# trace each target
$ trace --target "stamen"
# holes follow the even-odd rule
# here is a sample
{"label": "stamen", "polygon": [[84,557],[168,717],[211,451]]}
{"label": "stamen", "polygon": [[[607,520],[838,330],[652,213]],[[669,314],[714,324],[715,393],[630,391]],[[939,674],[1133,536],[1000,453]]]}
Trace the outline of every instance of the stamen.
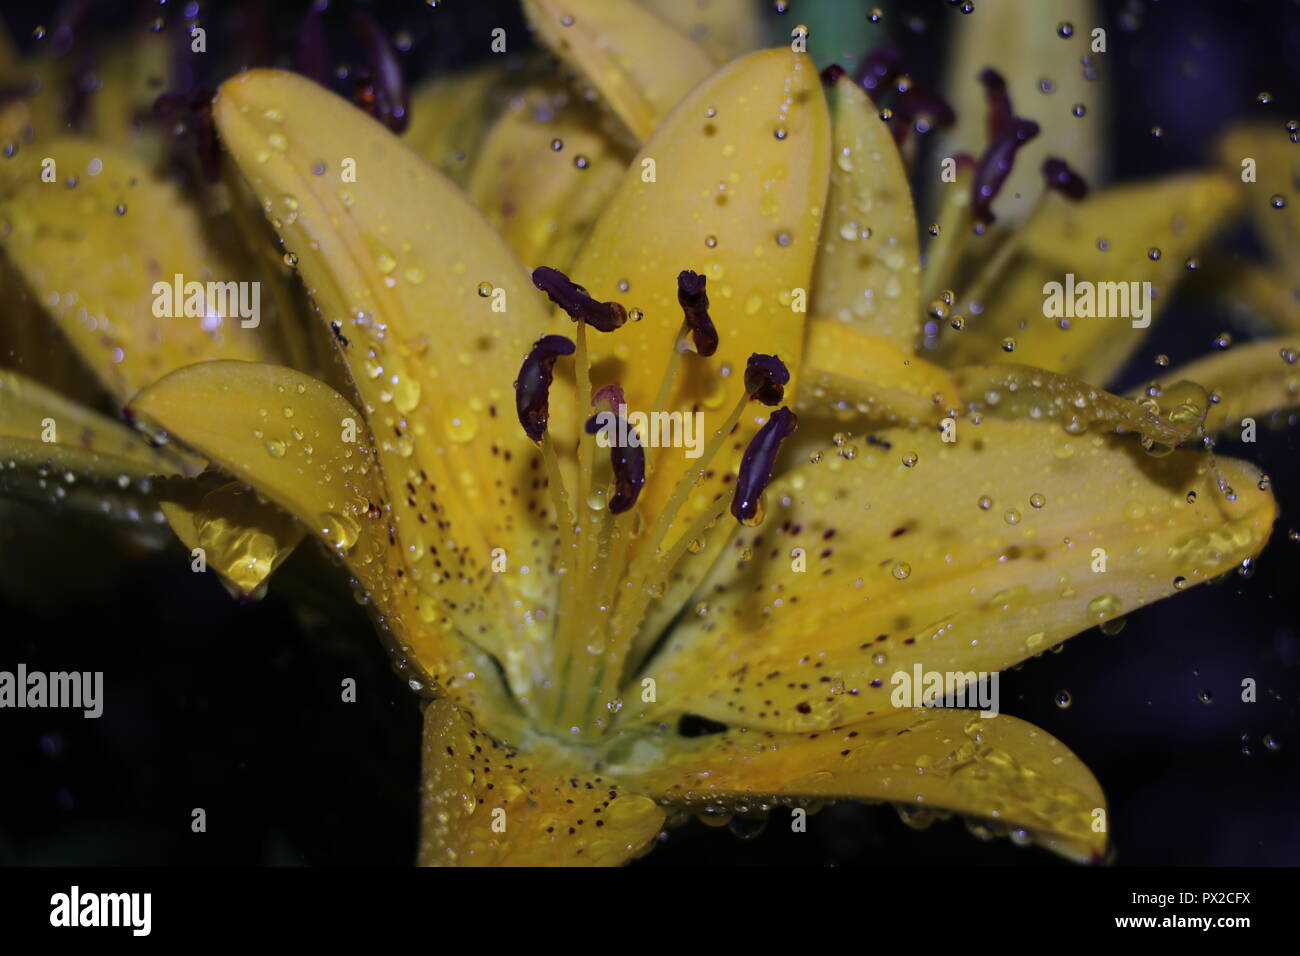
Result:
{"label": "stamen", "polygon": [[350,23],[353,32],[365,47],[369,60],[369,67],[361,73],[357,97],[364,109],[395,133],[403,133],[409,122],[409,97],[396,53],[383,30],[373,18],[360,10],[351,14]]}
{"label": "stamen", "polygon": [[592,298],[584,288],[574,283],[563,273],[553,268],[543,266],[535,269],[532,274],[534,285],[541,290],[574,321],[590,325],[602,332],[611,332],[622,326],[627,320],[627,312],[621,304],[613,301],[601,303]]}
{"label": "stamen", "polygon": [[328,51],[321,19],[321,11],[314,2],[300,23],[294,63],[295,71],[324,87],[329,87],[331,78],[328,60]]}
{"label": "stamen", "polygon": [[575,350],[574,343],[566,337],[558,335],[546,335],[536,342],[522,364],[518,378],[514,383],[518,416],[524,430],[530,439],[539,442],[545,434],[549,418],[549,390],[553,380],[553,368],[558,357],[573,354]]}
{"label": "stamen", "polygon": [[1047,187],[1061,193],[1068,198],[1075,201],[1083,199],[1087,195],[1088,189],[1086,181],[1077,173],[1069,167],[1065,160],[1055,157],[1049,157],[1043,162],[1042,171]]}
{"label": "stamen", "polygon": [[760,519],[760,497],[770,480],[782,442],[797,429],[797,415],[784,406],[772,414],[748,446],[743,456],[737,477],[735,494],[731,507],[731,514],[743,524],[752,525]]}
{"label": "stamen", "polygon": [[[614,477],[615,491],[607,506],[611,514],[623,514],[634,505],[645,482],[645,452],[639,435],[622,414],[626,404],[622,388],[615,383],[597,390],[592,399],[593,407],[603,403],[610,405],[609,409],[588,419],[585,426],[587,434],[593,435],[604,429],[611,452],[611,469]],[[601,424],[601,414],[611,416],[606,425]],[[619,441],[620,436],[626,437],[627,441]]]}
{"label": "stamen", "polygon": [[1034,121],[1014,116],[1004,80],[995,70],[986,68],[979,76],[985,87],[989,108],[987,125],[989,143],[977,162],[975,174],[972,182],[971,206],[973,216],[982,228],[996,221],[991,209],[991,203],[1010,174],[1016,153],[1026,143],[1038,135],[1040,127]]}
{"label": "stamen", "polygon": [[709,357],[715,353],[719,342],[718,335],[708,312],[709,302],[706,290],[706,277],[689,270],[683,270],[678,277],[678,300],[683,310],[685,324],[690,328],[697,353],[702,356]]}
{"label": "stamen", "polygon": [[876,104],[881,97],[893,84],[902,70],[902,54],[896,47],[879,47],[870,51],[864,58],[853,78],[866,92]]}

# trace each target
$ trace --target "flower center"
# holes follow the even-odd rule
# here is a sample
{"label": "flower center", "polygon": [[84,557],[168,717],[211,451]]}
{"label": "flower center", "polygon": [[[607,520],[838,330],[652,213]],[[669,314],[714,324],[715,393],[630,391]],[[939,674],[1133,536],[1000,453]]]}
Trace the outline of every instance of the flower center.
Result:
{"label": "flower center", "polygon": [[[754,526],[763,520],[762,494],[769,481],[782,441],[796,430],[797,417],[785,406],[773,412],[746,449],[734,481],[734,497],[720,494],[669,547],[665,539],[684,505],[738,425],[751,400],[772,407],[780,405],[790,373],[778,357],[753,353],[746,366],[744,394],[673,488],[665,506],[651,519],[634,508],[647,479],[647,436],[640,434],[629,416],[622,386],[608,382],[593,392],[587,342],[588,328],[615,335],[626,323],[627,311],[617,302],[600,303],[558,271],[543,266],[533,272],[534,283],[576,322],[576,342],[560,335],[544,335],[525,358],[515,385],[517,412],[524,431],[540,447],[558,527],[557,572],[559,595],[545,661],[550,675],[533,714],[541,729],[566,739],[595,740],[608,731],[621,707],[620,688],[642,667],[657,638],[642,627],[651,602],[664,597],[675,568],[691,554],[703,551],[703,537],[729,510],[738,521]],[[666,415],[688,335],[698,356],[712,356],[719,339],[710,314],[705,277],[685,270],[678,277],[678,299],[684,319],[650,413]],[[570,354],[575,359],[575,421],[582,423],[577,440],[577,488],[571,498],[562,478],[557,441],[548,430],[550,389],[555,361]],[[598,446],[609,448],[608,458],[597,458]]]}

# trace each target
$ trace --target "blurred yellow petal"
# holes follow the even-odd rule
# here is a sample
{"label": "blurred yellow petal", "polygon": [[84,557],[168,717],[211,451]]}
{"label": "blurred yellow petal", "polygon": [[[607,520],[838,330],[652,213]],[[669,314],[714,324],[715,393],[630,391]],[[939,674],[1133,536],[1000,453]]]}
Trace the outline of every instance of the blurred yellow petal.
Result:
{"label": "blurred yellow petal", "polygon": [[626,790],[607,778],[580,771],[566,772],[564,765],[547,758],[546,751],[521,753],[478,730],[471,715],[448,700],[432,700],[425,710],[420,864],[428,866],[548,866],[609,866],[622,864],[642,850],[660,831],[666,814],[652,799]]}
{"label": "blurred yellow petal", "polygon": [[65,507],[116,520],[145,521],[161,520],[151,496],[154,476],[180,474],[198,469],[173,453],[149,447],[141,437],[125,425],[97,413],[17,373],[0,368],[0,492],[61,508]]}
{"label": "blurred yellow petal", "polygon": [[594,87],[639,143],[647,140],[670,110],[713,71],[715,64],[709,54],[686,35],[633,0],[524,0],[523,6],[539,39]]}
{"label": "blurred yellow petal", "polygon": [[555,87],[533,86],[514,99],[488,133],[467,186],[467,193],[527,267],[543,265],[566,269],[603,207],[621,180],[631,155],[599,131],[597,118],[586,104],[558,102],[563,91]]}
{"label": "blurred yellow petal", "polygon": [[[1016,115],[1038,122],[1041,133],[1019,151],[1011,174],[991,207],[998,218],[1013,223],[1023,222],[1044,190],[1040,169],[1045,158],[1057,155],[1094,185],[1105,175],[1108,138],[1108,53],[1091,53],[1093,28],[1106,26],[1099,5],[1091,0],[985,0],[971,16],[955,18],[954,46],[948,61],[947,97],[956,112],[957,124],[945,139],[940,155],[947,156],[961,150],[977,156],[986,144],[986,107],[984,89],[976,78],[985,67],[992,67],[1004,76]],[[1088,79],[1082,62],[1086,56],[1097,78]],[[1072,26],[1072,34],[1064,38],[1059,33],[1062,23]],[[1040,88],[1045,79],[1053,85],[1049,95]],[[1084,108],[1083,116],[1075,116],[1076,104]]]}
{"label": "blurred yellow petal", "polygon": [[[0,217],[12,225],[0,238],[5,252],[78,353],[120,403],[173,368],[215,358],[257,359],[267,354],[255,327],[243,327],[241,316],[219,317],[211,297],[204,299],[204,310],[213,315],[188,317],[172,292],[178,274],[186,284],[248,279],[230,272],[219,251],[205,236],[202,219],[171,184],[153,177],[140,161],[122,148],[68,137],[43,144],[37,157],[23,150],[27,172],[21,185],[0,204]],[[57,182],[41,181],[39,158],[48,156],[56,162]],[[155,317],[160,288],[166,286],[169,316]]]}
{"label": "blurred yellow petal", "polygon": [[754,0],[641,0],[642,4],[695,41],[720,64],[757,50],[762,44],[762,18]]}
{"label": "blurred yellow petal", "polygon": [[[1274,258],[1284,265],[1293,278],[1300,270],[1300,200],[1295,196],[1296,185],[1300,180],[1300,148],[1290,140],[1288,131],[1281,122],[1263,123],[1238,124],[1225,134],[1218,145],[1218,153],[1223,167],[1237,184],[1251,222]],[[1253,175],[1251,182],[1241,181],[1248,171]],[[1275,206],[1275,197],[1281,197],[1285,205]]]}
{"label": "blurred yellow petal", "polygon": [[844,74],[835,85],[833,115],[833,157],[825,220],[817,259],[811,307],[817,314],[844,320],[910,354],[915,349],[921,317],[919,305],[920,268],[915,215],[907,175],[889,129],[863,90]]}
{"label": "blurred yellow petal", "polygon": [[258,595],[264,583],[302,540],[306,531],[294,518],[276,506],[260,501],[256,493],[240,482],[230,480],[214,473],[208,473],[196,480],[163,480],[156,483],[161,508],[169,524],[189,552],[201,548],[205,568],[218,574],[235,595],[246,598]]}
{"label": "blurred yellow petal", "polygon": [[[426,590],[429,605],[452,615],[464,632],[511,648],[502,663],[520,688],[541,677],[529,660],[543,629],[524,612],[551,594],[549,560],[554,545],[544,495],[537,480],[538,455],[515,420],[513,384],[525,354],[546,324],[545,302],[517,260],[463,193],[383,127],[330,92],[295,74],[255,69],[224,83],[214,109],[223,142],[267,209],[324,321],[337,326],[336,344],[363,401],[383,469],[383,479],[411,576]],[[507,553],[510,572],[493,574],[489,566],[498,547]],[[355,183],[339,178],[355,162]]]}
{"label": "blurred yellow petal", "polygon": [[[976,365],[1001,359],[1004,338],[1013,339],[1015,361],[1105,385],[1146,337],[1150,329],[1133,323],[1154,322],[1173,296],[1177,285],[1188,272],[1186,263],[1227,219],[1237,203],[1231,183],[1217,174],[1186,173],[1155,180],[1111,187],[1074,204],[1055,193],[1045,197],[1042,209],[1005,241],[1013,244],[986,294],[977,296],[983,306],[978,315],[968,314],[964,331],[945,331],[940,354],[948,365]],[[1064,329],[1059,318],[1046,315],[1047,283],[1065,284],[1069,273],[1076,283],[1151,283],[1150,315],[1139,318],[1130,294],[1130,316],[1072,318]]]}
{"label": "blurred yellow petal", "polygon": [[816,736],[759,732],[730,732],[686,742],[686,752],[673,755],[666,764],[628,779],[662,801],[685,806],[752,804],[770,798],[795,807],[803,800],[849,799],[892,802],[920,827],[936,814],[957,813],[999,834],[1023,829],[1035,843],[1077,862],[1100,862],[1106,854],[1105,797],[1089,769],[1056,738],[1029,723],[1004,714],[982,719],[976,710],[928,709],[904,710],[874,720],[838,726]]}
{"label": "blurred yellow petal", "polygon": [[1184,366],[1159,381],[1165,389],[1181,380],[1193,381],[1218,397],[1218,402],[1210,405],[1205,428],[1211,431],[1241,432],[1243,418],[1253,418],[1265,425],[1271,416],[1300,407],[1300,367],[1297,363],[1297,355],[1300,350],[1300,337],[1281,337],[1237,345],[1225,352],[1208,356]]}
{"label": "blurred yellow petal", "polygon": [[98,139],[132,150],[154,170],[165,161],[165,125],[157,122],[153,115],[153,106],[159,95],[168,88],[174,44],[165,34],[138,30],[130,41],[109,44],[95,70],[98,85],[88,99],[89,125]]}
{"label": "blurred yellow petal", "polygon": [[507,84],[508,73],[504,65],[493,64],[467,72],[424,82],[411,92],[410,124],[402,137],[408,145],[451,179],[462,185],[468,182],[481,143],[489,127],[494,111],[493,97]]}
{"label": "blurred yellow petal", "polygon": [[[817,73],[808,56],[777,49],[753,54],[722,69],[692,93],[656,133],[632,165],[577,258],[571,275],[600,301],[615,300],[644,312],[644,319],[609,335],[588,335],[595,384],[621,383],[630,409],[652,411],[684,319],[675,281],[680,270],[690,269],[704,275],[720,342],[714,357],[682,356],[681,375],[666,410],[695,407],[705,414],[704,435],[719,429],[743,393],[743,371],[751,352],[779,355],[797,378],[806,314],[793,309],[809,290],[829,166],[829,123]],[[677,479],[694,462],[680,454],[661,454],[651,459],[652,473],[640,498],[645,515],[656,516]],[[707,499],[721,487],[723,472],[731,471],[732,447],[741,449],[756,430],[757,409],[742,421],[712,478],[701,484],[696,500]],[[572,335],[572,322],[558,313],[553,330]],[[779,127],[786,131],[783,140],[773,135]],[[691,505],[678,518],[693,517]]]}
{"label": "blurred yellow petal", "polygon": [[885,341],[837,320],[817,317],[809,320],[805,357],[796,409],[801,414],[843,408],[851,417],[876,425],[912,425],[938,422],[957,398],[957,387],[946,371]]}
{"label": "blurred yellow petal", "polygon": [[[850,460],[829,453],[820,464],[801,464],[772,485],[765,526],[739,530],[698,592],[708,613],[684,618],[646,674],[656,679],[659,702],[636,715],[643,720],[689,712],[726,723],[776,730],[817,730],[891,711],[891,676],[918,666],[941,672],[996,672],[1048,649],[1075,634],[1228,571],[1264,546],[1277,510],[1273,496],[1257,487],[1259,472],[1246,463],[1181,450],[1157,459],[1144,454],[1132,436],[1068,433],[1052,422],[985,418],[981,424],[959,421],[955,443],[946,443],[938,430],[890,430],[879,433]],[[1235,491],[1231,498],[1217,488],[1219,477]]]}

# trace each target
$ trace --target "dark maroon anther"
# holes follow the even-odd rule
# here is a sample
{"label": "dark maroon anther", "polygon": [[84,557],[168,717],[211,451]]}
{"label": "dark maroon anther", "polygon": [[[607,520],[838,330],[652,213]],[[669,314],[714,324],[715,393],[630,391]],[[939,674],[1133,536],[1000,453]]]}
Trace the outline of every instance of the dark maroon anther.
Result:
{"label": "dark maroon anther", "polygon": [[891,88],[902,71],[902,54],[896,47],[880,47],[870,51],[863,60],[853,78],[868,94],[874,102],[878,102],[881,96]]}
{"label": "dark maroon anther", "polygon": [[785,406],[773,413],[751,441],[744,453],[737,476],[735,493],[731,506],[731,514],[742,523],[752,523],[758,516],[759,500],[770,480],[782,442],[797,430],[797,416]]}
{"label": "dark maroon anther", "polygon": [[357,95],[360,105],[395,133],[402,133],[409,123],[409,98],[396,52],[385,33],[375,20],[364,12],[356,11],[351,15],[350,22],[353,33],[361,40],[369,58],[369,66],[361,78]]}
{"label": "dark maroon anther", "polygon": [[585,424],[586,434],[594,435],[603,431],[611,454],[611,469],[614,477],[615,491],[607,504],[611,513],[620,514],[628,510],[634,505],[645,482],[645,458],[643,445],[638,434],[626,418],[626,401],[622,387],[616,383],[601,387],[592,395],[591,407],[606,406],[602,411],[588,418]]}
{"label": "dark maroon anther", "polygon": [[694,344],[699,355],[707,357],[715,354],[719,341],[717,331],[708,313],[709,303],[706,288],[706,277],[689,270],[683,270],[678,277],[678,300],[684,312],[684,321],[691,331]]}
{"label": "dark maroon anther", "polygon": [[920,133],[927,133],[933,129],[950,127],[955,122],[955,113],[949,104],[938,94],[919,80],[912,80],[907,90],[903,92],[894,113],[898,121],[894,126],[893,131],[896,142],[901,144],[909,131],[914,130]]}
{"label": "dark maroon anther", "polygon": [[973,217],[983,227],[996,220],[991,210],[991,203],[1010,174],[1016,153],[1024,144],[1038,135],[1040,127],[1033,121],[1013,115],[1010,98],[1003,77],[993,69],[986,68],[979,76],[985,88],[988,105],[988,145],[977,161],[972,186],[971,204]]}
{"label": "dark maroon anther", "polygon": [[842,66],[837,63],[833,63],[822,70],[819,77],[824,84],[832,87],[842,79],[848,76],[847,72]]}
{"label": "dark maroon anther", "polygon": [[328,51],[321,14],[323,8],[314,1],[300,24],[295,54],[294,69],[300,74],[327,88],[331,80]]}
{"label": "dark maroon anther", "polygon": [[60,58],[70,53],[83,33],[92,5],[91,0],[65,0],[55,15],[55,25],[51,32],[47,49],[50,56]]}
{"label": "dark maroon anther", "polygon": [[616,302],[598,302],[582,287],[572,282],[564,273],[552,268],[543,266],[535,269],[531,275],[535,286],[542,291],[575,322],[583,322],[601,332],[611,332],[622,326],[627,320],[627,313],[623,306]]}
{"label": "dark maroon anther", "polygon": [[540,441],[545,433],[549,417],[549,389],[553,380],[553,369],[557,357],[574,354],[575,344],[566,337],[558,335],[546,335],[536,342],[522,364],[519,375],[514,384],[516,392],[516,403],[519,420],[529,438],[534,441]]}
{"label": "dark maroon anther", "polygon": [[1069,167],[1065,160],[1055,157],[1049,157],[1043,162],[1042,171],[1047,187],[1061,193],[1071,200],[1081,200],[1087,195],[1088,189],[1086,181],[1077,173]]}
{"label": "dark maroon anther", "polygon": [[746,391],[749,395],[763,404],[772,407],[779,405],[784,395],[784,386],[789,383],[790,375],[787,367],[777,356],[758,353],[753,353],[748,360],[744,378]]}

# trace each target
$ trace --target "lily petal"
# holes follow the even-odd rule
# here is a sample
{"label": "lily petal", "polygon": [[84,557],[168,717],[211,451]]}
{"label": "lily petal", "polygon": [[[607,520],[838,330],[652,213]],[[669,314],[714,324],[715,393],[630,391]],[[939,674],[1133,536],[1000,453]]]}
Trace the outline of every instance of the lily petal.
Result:
{"label": "lily petal", "polygon": [[556,103],[557,89],[533,86],[512,101],[487,134],[466,191],[523,262],[566,269],[606,201],[622,179],[630,154],[600,132],[591,108],[581,103]]}
{"label": "lily petal", "polygon": [[[544,602],[550,593],[548,564],[553,548],[538,456],[509,411],[519,362],[546,323],[546,310],[517,259],[459,190],[378,123],[321,87],[293,74],[255,69],[224,83],[214,107],[221,138],[264,205],[286,246],[298,256],[299,272],[325,321],[337,327],[336,346],[362,399],[377,446],[386,491],[411,577],[426,589],[430,615],[452,614],[464,633],[514,648],[502,663],[519,692],[541,677],[521,657],[543,634],[523,611]],[[495,574],[488,569],[496,548],[504,549],[512,572]],[[335,179],[354,159],[356,183]]]}
{"label": "lily petal", "polygon": [[461,185],[467,183],[494,111],[493,100],[508,83],[508,75],[506,66],[492,64],[485,67],[422,83],[411,94],[410,124],[402,137],[405,142],[451,179]]}
{"label": "lily petal", "polygon": [[[122,149],[101,143],[67,138],[46,142],[39,154],[55,159],[59,183],[41,182],[37,157],[27,157],[31,168],[16,190],[0,203],[0,216],[13,225],[0,239],[5,252],[81,357],[123,405],[134,393],[176,367],[216,358],[260,359],[267,354],[255,328],[242,328],[240,317],[155,317],[156,282],[172,288],[178,274],[184,283],[222,282],[236,278],[205,235],[198,212],[182,200],[174,185],[154,178],[140,160]],[[78,180],[75,189],[65,185],[70,176]],[[173,316],[180,312],[184,301],[174,304]]]}
{"label": "lily petal", "polygon": [[802,801],[843,798],[893,802],[909,817],[954,813],[992,825],[994,832],[1021,830],[1043,847],[1077,862],[1100,862],[1105,856],[1107,835],[1093,825],[1107,805],[1100,787],[1088,768],[1060,742],[1034,725],[1004,714],[984,719],[970,710],[918,708],[862,723],[840,725],[816,736],[762,732],[732,732],[697,739],[686,752],[672,756],[665,764],[629,779],[661,801],[690,806],[761,802],[765,798],[796,806]]}
{"label": "lily petal", "polygon": [[648,140],[660,121],[695,86],[714,70],[714,60],[693,40],[633,0],[524,0],[523,7],[540,40],[594,87],[639,143]]}
{"label": "lily petal", "polygon": [[1048,649],[1075,634],[1223,573],[1264,547],[1277,510],[1271,493],[1258,489],[1259,472],[1248,464],[1179,450],[1159,459],[1144,454],[1132,436],[1067,433],[1054,423],[990,419],[959,422],[956,443],[945,443],[938,431],[882,431],[851,460],[829,454],[821,464],[797,467],[768,492],[772,503],[764,527],[741,530],[697,593],[708,613],[684,618],[646,674],[656,679],[659,703],[628,717],[647,721],[686,712],[737,725],[783,731],[820,729],[891,712],[891,676],[918,666],[943,673],[995,672]]}
{"label": "lily petal", "polygon": [[[1108,382],[1145,338],[1148,328],[1134,323],[1154,321],[1172,297],[1177,282],[1187,273],[1186,262],[1228,218],[1238,200],[1230,182],[1215,174],[1190,173],[1105,189],[1076,204],[1054,194],[1046,196],[1038,213],[1005,241],[1016,244],[993,287],[981,299],[981,313],[969,317],[964,331],[945,333],[941,341],[945,364],[980,364],[998,357],[1004,337],[1013,339],[1016,361],[1092,382]],[[1074,318],[1063,329],[1058,318],[1046,316],[1047,283],[1065,284],[1067,274],[1092,283],[1151,282],[1151,313],[1143,319],[1133,316]]]}
{"label": "lily petal", "polygon": [[1244,418],[1266,419],[1275,414],[1300,407],[1300,367],[1297,363],[1300,338],[1275,338],[1238,345],[1225,352],[1209,356],[1183,366],[1159,382],[1164,389],[1182,380],[1193,381],[1218,397],[1218,401],[1210,405],[1205,427],[1210,431],[1240,430]]}
{"label": "lily petal", "polygon": [[858,328],[833,319],[814,317],[809,322],[802,382],[795,407],[801,415],[843,409],[844,418],[875,425],[915,425],[938,422],[957,398],[958,388],[947,371]]}
{"label": "lily petal", "polygon": [[188,551],[202,550],[206,567],[216,572],[232,593],[241,598],[257,597],[267,580],[304,538],[305,530],[294,518],[277,507],[260,501],[255,493],[241,482],[230,480],[209,472],[197,480],[156,481],[161,508],[171,528]]}
{"label": "lily petal", "polygon": [[662,828],[666,813],[651,799],[626,790],[607,778],[579,773],[567,774],[533,753],[522,753],[498,742],[476,727],[471,714],[446,699],[431,701],[425,710],[422,813],[423,819],[419,860],[421,865],[606,866],[622,864],[647,846]]}
{"label": "lily petal", "polygon": [[67,507],[109,518],[138,522],[144,518],[161,520],[152,498],[152,484],[156,476],[190,474],[198,468],[170,452],[149,447],[139,435],[117,421],[107,418],[16,372],[0,368],[0,491],[43,504]]}
{"label": "lily petal", "polygon": [[753,0],[642,0],[642,4],[697,42],[719,63],[725,63],[758,49],[762,44],[762,19],[755,13]]}
{"label": "lily petal", "polygon": [[812,298],[813,312],[848,322],[906,352],[914,352],[921,319],[919,302],[920,270],[916,221],[906,170],[890,131],[863,90],[844,73],[836,80],[833,113],[833,162]]}
{"label": "lily petal", "polygon": [[265,364],[226,361],[197,364],[174,372],[144,391],[130,406],[134,414],[178,439],[294,516],[344,564],[378,611],[385,636],[398,642],[393,651],[404,668],[415,663],[436,686],[467,701],[500,695],[492,665],[450,631],[439,608],[419,587],[392,524],[393,510],[386,497],[377,457],[359,413],[350,403],[320,381],[288,368]]}
{"label": "lily petal", "polygon": [[[1300,203],[1294,198],[1295,184],[1300,181],[1300,152],[1280,123],[1249,123],[1232,127],[1217,146],[1221,163],[1237,182],[1250,220],[1273,256],[1282,263],[1292,278],[1300,271]],[[1254,181],[1241,182],[1246,159],[1253,161]],[[1278,207],[1273,203],[1276,196],[1283,196],[1285,205]]]}

